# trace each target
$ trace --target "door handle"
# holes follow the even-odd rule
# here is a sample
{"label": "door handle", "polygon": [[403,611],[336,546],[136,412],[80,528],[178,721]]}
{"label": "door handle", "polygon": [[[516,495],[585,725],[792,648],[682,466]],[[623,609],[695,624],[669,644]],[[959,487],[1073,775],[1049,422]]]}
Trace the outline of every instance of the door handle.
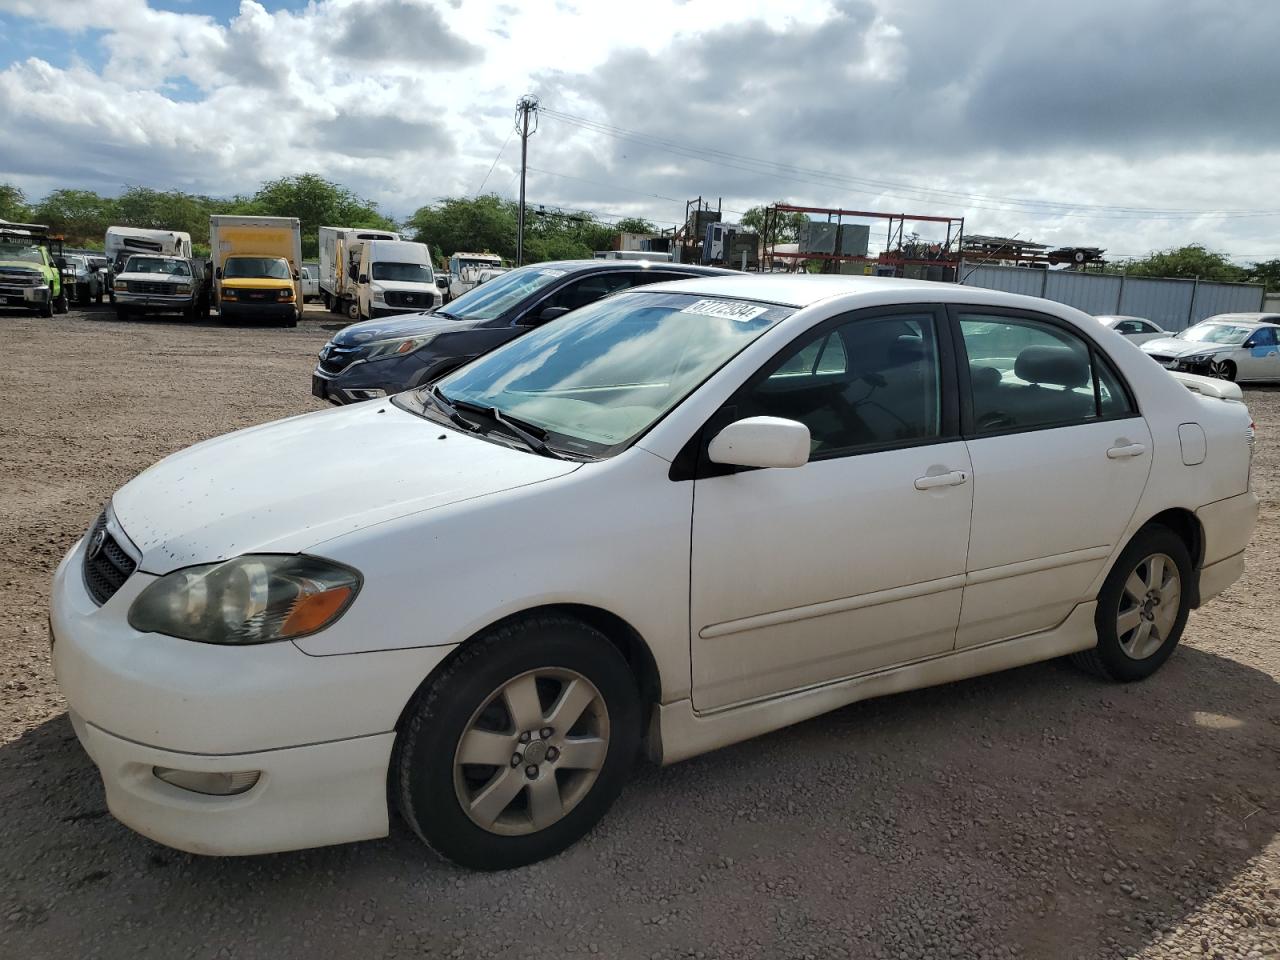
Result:
{"label": "door handle", "polygon": [[915,489],[922,491],[947,486],[958,486],[968,481],[968,474],[963,471],[954,471],[947,473],[917,478],[914,482]]}
{"label": "door handle", "polygon": [[1128,444],[1112,447],[1107,450],[1107,457],[1111,459],[1116,459],[1131,458],[1143,455],[1146,451],[1145,445],[1138,443],[1130,443]]}

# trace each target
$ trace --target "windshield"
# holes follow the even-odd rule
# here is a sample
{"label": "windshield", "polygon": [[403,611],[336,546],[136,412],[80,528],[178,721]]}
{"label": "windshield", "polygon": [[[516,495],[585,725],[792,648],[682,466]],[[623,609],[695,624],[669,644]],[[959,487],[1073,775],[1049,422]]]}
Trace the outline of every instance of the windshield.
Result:
{"label": "windshield", "polygon": [[1235,344],[1242,343],[1252,331],[1251,327],[1239,325],[1218,323],[1202,323],[1185,330],[1178,337],[1188,341],[1221,344]]}
{"label": "windshield", "polygon": [[133,273],[190,276],[190,271],[187,263],[181,260],[155,257],[134,256],[129,259],[123,272]]}
{"label": "windshield", "polygon": [[372,266],[372,279],[378,281],[385,281],[415,283],[433,283],[433,278],[430,268],[425,265],[413,263],[387,262],[375,262]]}
{"label": "windshield", "polygon": [[550,285],[565,275],[565,271],[552,268],[532,266],[508,272],[463,294],[449,304],[446,311],[448,315],[461,319],[487,320],[498,317],[533,293]]}
{"label": "windshield", "polygon": [[288,263],[284,259],[263,257],[231,257],[226,260],[223,269],[223,276],[227,278],[261,278],[286,280],[291,279]]}
{"label": "windshield", "polygon": [[548,445],[595,457],[610,455],[640,435],[748,344],[792,312],[791,308],[739,300],[701,298],[692,294],[629,292],[595,302],[507,344],[437,383],[449,401],[494,409],[547,432]]}
{"label": "windshield", "polygon": [[0,247],[0,260],[24,262],[43,264],[44,262],[41,252],[41,248],[34,246],[3,243]]}

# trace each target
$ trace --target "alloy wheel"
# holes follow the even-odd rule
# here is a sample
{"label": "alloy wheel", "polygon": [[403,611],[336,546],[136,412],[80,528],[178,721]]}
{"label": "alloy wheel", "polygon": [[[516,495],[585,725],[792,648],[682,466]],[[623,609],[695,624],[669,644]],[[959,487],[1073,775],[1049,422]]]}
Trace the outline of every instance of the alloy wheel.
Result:
{"label": "alloy wheel", "polygon": [[1211,361],[1209,365],[1209,372],[1212,377],[1227,380],[1232,380],[1234,372],[1232,365],[1229,361]]}
{"label": "alloy wheel", "polygon": [[454,754],[454,785],[458,802],[469,818],[485,831],[506,836],[525,835],[541,831],[562,819],[589,793],[606,761],[609,743],[609,714],[602,695],[586,677],[568,668],[546,668],[526,672],[504,683],[486,699],[465,727]]}
{"label": "alloy wheel", "polygon": [[1171,634],[1178,616],[1181,600],[1181,580],[1177,564],[1167,554],[1157,553],[1148,556],[1138,563],[1127,578],[1122,589],[1117,618],[1117,635],[1121,650],[1130,658],[1136,660],[1146,659],[1158,651]]}

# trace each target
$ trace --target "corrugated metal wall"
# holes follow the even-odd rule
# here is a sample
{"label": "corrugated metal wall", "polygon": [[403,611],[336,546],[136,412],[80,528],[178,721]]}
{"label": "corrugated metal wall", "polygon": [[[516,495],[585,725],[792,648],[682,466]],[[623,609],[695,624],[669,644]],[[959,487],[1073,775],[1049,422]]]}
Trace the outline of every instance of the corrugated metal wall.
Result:
{"label": "corrugated metal wall", "polygon": [[1162,278],[1143,278],[1106,274],[1085,273],[987,265],[978,266],[964,265],[961,270],[962,282],[967,285],[1038,297],[1068,304],[1093,315],[1122,314],[1149,318],[1169,330],[1176,331],[1218,313],[1258,311],[1262,309],[1264,287],[1254,284],[1224,283]]}

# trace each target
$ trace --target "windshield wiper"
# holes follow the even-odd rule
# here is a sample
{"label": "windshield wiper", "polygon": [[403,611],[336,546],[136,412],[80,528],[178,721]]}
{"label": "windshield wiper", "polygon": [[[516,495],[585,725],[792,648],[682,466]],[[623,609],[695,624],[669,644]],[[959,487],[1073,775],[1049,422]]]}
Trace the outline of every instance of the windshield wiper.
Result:
{"label": "windshield wiper", "polygon": [[569,459],[549,446],[533,431],[542,429],[510,417],[494,406],[488,407],[466,401],[456,401],[456,406],[466,411],[479,413],[489,418],[525,444],[530,450],[541,455],[556,459]]}
{"label": "windshield wiper", "polygon": [[473,433],[479,429],[478,425],[473,423],[462,416],[440,389],[438,385],[433,385],[428,392],[428,395],[439,409],[448,417],[451,422],[468,432]]}
{"label": "windshield wiper", "polygon": [[463,319],[454,313],[445,311],[442,309],[436,309],[432,315],[439,317],[443,317],[456,320]]}

